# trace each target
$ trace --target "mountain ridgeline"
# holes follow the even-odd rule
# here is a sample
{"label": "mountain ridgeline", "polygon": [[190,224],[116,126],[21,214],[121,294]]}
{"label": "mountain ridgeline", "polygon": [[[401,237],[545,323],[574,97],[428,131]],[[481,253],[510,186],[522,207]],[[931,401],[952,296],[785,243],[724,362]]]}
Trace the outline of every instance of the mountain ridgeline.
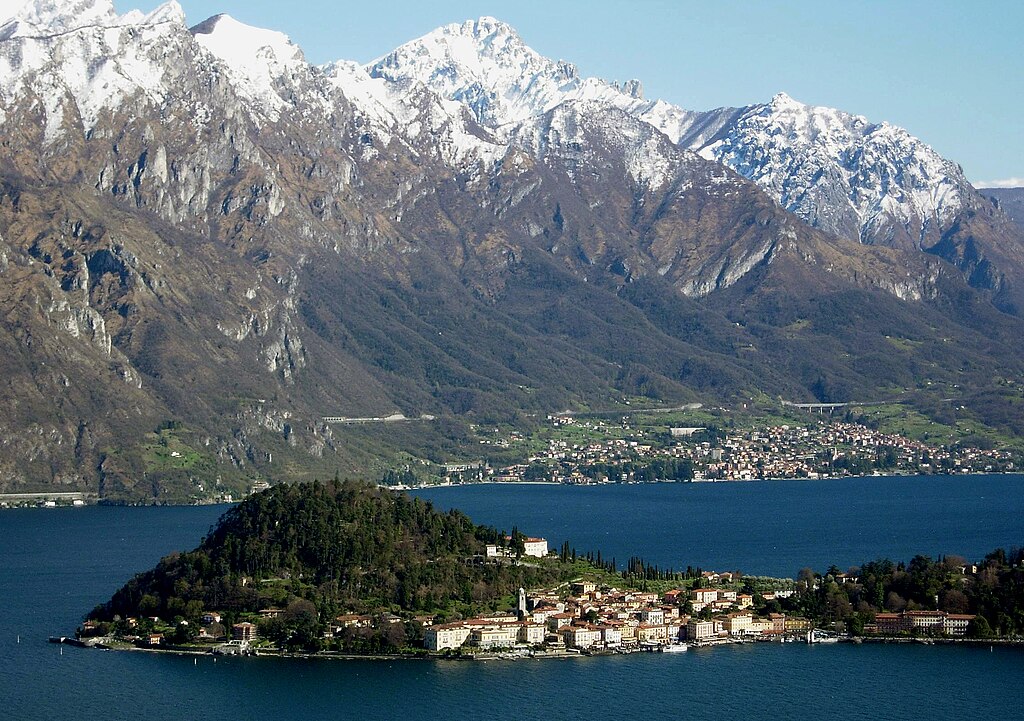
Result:
{"label": "mountain ridgeline", "polygon": [[535,54],[509,26],[489,18],[440,29],[366,66],[341,61],[315,68],[285,36],[218,15],[189,29],[178,4],[117,16],[109,0],[32,0],[0,23],[0,358],[4,391],[0,396],[0,491],[81,490],[119,501],[187,500],[248,486],[257,479],[365,476],[375,458],[400,446],[403,430],[378,444],[356,441],[323,418],[432,414],[424,455],[443,463],[458,450],[468,423],[527,423],[532,415],[568,408],[611,408],[630,395],[661,403],[775,400],[868,401],[915,394],[919,407],[1024,434],[1024,404],[1020,397],[1024,255],[1021,229],[965,181],[958,167],[898,128],[779,96],[764,105],[702,113],[643,99],[638,83],[616,86]]}
{"label": "mountain ridgeline", "polygon": [[978,191],[991,200],[1014,222],[1024,229],[1024,186],[1014,188],[983,188]]}

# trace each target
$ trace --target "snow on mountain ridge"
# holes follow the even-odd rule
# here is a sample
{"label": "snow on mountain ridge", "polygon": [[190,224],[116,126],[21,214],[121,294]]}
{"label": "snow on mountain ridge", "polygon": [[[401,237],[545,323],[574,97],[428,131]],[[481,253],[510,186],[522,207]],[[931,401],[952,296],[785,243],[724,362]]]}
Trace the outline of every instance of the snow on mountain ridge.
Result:
{"label": "snow on mountain ridge", "polygon": [[311,72],[301,50],[283,33],[247,25],[226,14],[218,14],[193,27],[191,31],[197,42],[219,60],[245,95],[260,104],[262,110],[275,121],[288,104],[275,87],[280,83]]}
{"label": "snow on mountain ridge", "polygon": [[[136,9],[118,16],[110,0],[29,0],[0,31],[0,122],[5,117],[3,108],[12,104],[17,96],[35,96],[44,104],[47,143],[58,137],[65,122],[65,98],[71,96],[86,131],[93,128],[104,111],[116,111],[128,97],[140,93],[159,106],[177,89],[163,80],[178,71],[165,63],[169,47],[184,48],[190,37],[182,7],[174,0],[169,0],[147,14]],[[252,27],[220,14],[191,29],[197,46],[210,53],[212,63],[224,70],[235,90],[258,110],[257,118],[276,120],[285,109],[305,99],[313,106],[329,107],[330,100],[309,87],[316,71],[307,64],[300,49],[282,33]]]}
{"label": "snow on mountain ridge", "polygon": [[12,17],[17,23],[38,32],[61,33],[84,27],[110,24],[118,18],[111,0],[28,0]]}
{"label": "snow on mountain ridge", "polygon": [[[275,121],[297,109],[331,113],[335,90],[346,96],[385,145],[395,137],[425,153],[430,143],[453,165],[502,158],[522,126],[537,123],[544,114],[565,103],[589,103],[625,112],[665,134],[674,143],[725,165],[757,183],[786,208],[821,229],[867,242],[925,247],[966,206],[971,191],[961,169],[900,128],[833,109],[803,105],[782,92],[763,105],[692,112],[661,100],[643,100],[638,83],[617,84],[582,76],[573,64],[546,58],[527,46],[512,27],[491,17],[441,27],[363,67],[341,61],[316,70],[307,64],[300,49],[282,33],[252,27],[220,14],[192,28],[191,36],[240,95],[251,101],[257,121]],[[56,138],[65,122],[64,97],[71,95],[87,131],[105,109],[115,111],[126,98],[140,91],[157,105],[176,90],[162,82],[167,73],[160,44],[177,32],[177,42],[188,42],[183,11],[173,0],[146,14],[136,10],[118,17],[110,0],[28,0],[0,30],[0,115],[20,95],[34,96],[44,105],[47,140]],[[633,176],[650,182],[663,174],[645,171],[635,159]],[[658,166],[654,146],[632,155]],[[433,141],[418,140],[426,129]]]}
{"label": "snow on mountain ridge", "polygon": [[383,79],[371,77],[358,62],[340,60],[320,67],[330,83],[341,91],[371,123],[373,129],[382,132],[381,136],[385,143],[389,142],[398,122],[402,105],[400,95]]}
{"label": "snow on mountain ridge", "polygon": [[184,11],[180,5],[176,0],[168,0],[147,14],[137,10],[130,11],[123,16],[124,19],[134,24],[145,24],[172,23],[184,25],[186,21],[186,17]]}
{"label": "snow on mountain ridge", "polygon": [[463,103],[481,124],[491,128],[515,125],[538,115],[569,99],[615,101],[618,96],[635,99],[610,83],[593,78],[581,78],[576,67],[568,62],[550,60],[528,47],[512,27],[491,17],[483,17],[478,20],[444,26],[404,45],[367,65],[369,74],[402,86],[418,82],[443,97]]}
{"label": "snow on mountain ridge", "polygon": [[[329,83],[341,92],[352,104],[360,119],[356,122],[368,133],[372,133],[385,147],[395,138],[415,154],[424,152],[438,154],[449,167],[463,167],[478,161],[493,163],[503,157],[508,151],[507,145],[496,143],[492,137],[483,137],[470,126],[474,122],[465,117],[466,112],[462,104],[433,93],[418,83],[400,88],[383,78],[370,76],[365,67],[354,62],[338,61],[320,67]],[[363,154],[372,156],[376,152],[371,145],[367,145]],[[430,140],[424,143],[419,140],[428,132]]]}
{"label": "snow on mountain ridge", "polygon": [[28,0],[12,11],[0,17],[0,24],[4,29],[0,33],[0,39],[21,36],[35,36],[64,34],[88,28],[106,28],[167,23],[185,24],[185,14],[177,0],[169,0],[148,13],[136,9],[119,16],[116,12],[111,0]]}
{"label": "snow on mountain ridge", "polygon": [[645,101],[631,88],[581,76],[573,64],[547,59],[528,47],[510,26],[487,16],[478,20],[444,26],[367,65],[369,75],[386,79],[400,89],[419,83],[445,98],[462,103],[481,124],[497,132],[499,137],[509,139],[517,126],[533,122],[562,103],[592,100],[629,113],[663,132],[674,142],[724,164],[757,183],[784,206],[818,228],[866,242],[924,247],[966,206],[970,187],[957,164],[947,161],[905,130],[885,123],[870,124],[865,118],[830,108],[806,105],[781,92],[764,104],[702,112],[689,111],[661,100]]}
{"label": "snow on mountain ridge", "polygon": [[[589,168],[609,168],[616,159],[621,160],[628,175],[637,186],[652,191],[662,189],[681,173],[686,174],[696,164],[704,164],[692,152],[676,145],[654,128],[625,111],[595,100],[571,100],[554,107],[533,123],[523,123],[513,136],[513,144],[546,162],[554,155],[568,161],[569,165],[584,172]],[[722,175],[731,175],[723,167]],[[574,168],[569,175],[577,173]]]}
{"label": "snow on mountain ridge", "polygon": [[969,187],[958,165],[940,157],[935,151],[903,129],[885,122],[871,125],[865,118],[831,108],[801,104],[782,92],[766,104],[751,106],[742,112],[709,143],[691,146],[706,158],[720,161],[763,187],[788,209],[817,227],[865,242],[921,246],[938,228],[947,223],[962,209]]}
{"label": "snow on mountain ridge", "polygon": [[109,0],[79,0],[70,4],[51,0],[30,0],[0,34],[0,123],[6,118],[5,109],[13,105],[18,98],[33,97],[42,104],[45,118],[45,141],[50,142],[58,136],[65,122],[66,99],[72,99],[87,131],[94,127],[101,113],[118,107],[125,98],[140,92],[158,104],[172,90],[162,81],[167,71],[160,52],[153,50],[176,33],[184,32],[184,14],[177,2],[171,1],[146,14],[136,11],[118,17]]}

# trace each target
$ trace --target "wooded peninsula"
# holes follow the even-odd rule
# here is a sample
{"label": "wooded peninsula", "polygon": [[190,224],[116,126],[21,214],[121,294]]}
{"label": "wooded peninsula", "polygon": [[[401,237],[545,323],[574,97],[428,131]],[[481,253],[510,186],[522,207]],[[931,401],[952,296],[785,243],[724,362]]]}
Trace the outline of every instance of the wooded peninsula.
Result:
{"label": "wooded peninsula", "polygon": [[348,481],[275,486],[228,510],[195,550],[165,556],[154,569],[137,575],[88,615],[76,634],[81,643],[109,648],[140,648],[219,653],[295,652],[328,655],[473,655],[493,652],[538,655],[685,649],[686,645],[758,640],[789,640],[989,638],[1018,639],[1024,631],[1024,549],[995,550],[977,563],[949,555],[937,560],[918,555],[908,563],[879,559],[851,569],[801,570],[794,580],[742,575],[738,572],[659,568],[636,556],[622,564],[594,552],[579,553],[567,543],[549,552],[546,540],[475,524],[460,511],[439,512],[427,501],[367,484]]}

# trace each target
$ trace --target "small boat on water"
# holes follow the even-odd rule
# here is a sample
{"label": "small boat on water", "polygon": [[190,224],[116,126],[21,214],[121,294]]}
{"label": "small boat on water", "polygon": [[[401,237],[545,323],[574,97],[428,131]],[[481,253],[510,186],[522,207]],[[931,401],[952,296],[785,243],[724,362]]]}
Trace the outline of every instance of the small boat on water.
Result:
{"label": "small boat on water", "polygon": [[806,641],[809,644],[821,644],[838,643],[838,638],[834,636],[821,634],[813,630],[807,632]]}
{"label": "small boat on water", "polygon": [[688,649],[688,645],[683,643],[672,643],[664,645],[660,648],[663,653],[675,653],[686,652]]}

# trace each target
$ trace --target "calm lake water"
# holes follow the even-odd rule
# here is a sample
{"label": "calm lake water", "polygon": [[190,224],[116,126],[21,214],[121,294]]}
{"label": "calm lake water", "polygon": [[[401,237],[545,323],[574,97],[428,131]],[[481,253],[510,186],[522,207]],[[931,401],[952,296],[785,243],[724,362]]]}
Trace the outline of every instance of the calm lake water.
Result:
{"label": "calm lake water", "polygon": [[[94,508],[0,511],[0,714],[9,719],[316,719],[457,719],[704,718],[711,714],[803,719],[829,713],[848,719],[904,718],[1023,717],[1016,697],[1024,670],[1024,650],[1010,649],[880,646],[761,645],[700,650],[688,653],[538,662],[360,662],[191,658],[64,649],[45,643],[47,635],[69,633],[88,610],[105,599],[133,573],[148,568],[170,550],[192,548],[225,508]],[[594,548],[623,560],[635,552],[661,565],[739,568],[746,572],[792,575],[803,566],[849,565],[882,555],[906,560],[916,553],[979,556],[995,547],[1024,544],[1024,477],[978,477],[960,478],[877,478],[819,482],[591,487],[462,487],[419,492],[442,507],[459,506],[477,520],[573,543],[578,549]]]}
{"label": "calm lake water", "polygon": [[833,563],[843,569],[882,557],[908,561],[915,555],[954,554],[976,559],[1000,546],[1024,546],[1024,475],[983,476],[866,477],[834,480],[587,486],[542,485],[530,486],[495,485],[446,487],[415,492],[443,508],[460,508],[476,521],[510,531],[514,523],[526,534],[546,537],[553,549],[568,539],[579,551],[598,550],[621,565],[633,554],[660,566],[684,570],[688,564],[708,570],[740,570],[748,574],[793,577],[805,566],[822,572]]}

